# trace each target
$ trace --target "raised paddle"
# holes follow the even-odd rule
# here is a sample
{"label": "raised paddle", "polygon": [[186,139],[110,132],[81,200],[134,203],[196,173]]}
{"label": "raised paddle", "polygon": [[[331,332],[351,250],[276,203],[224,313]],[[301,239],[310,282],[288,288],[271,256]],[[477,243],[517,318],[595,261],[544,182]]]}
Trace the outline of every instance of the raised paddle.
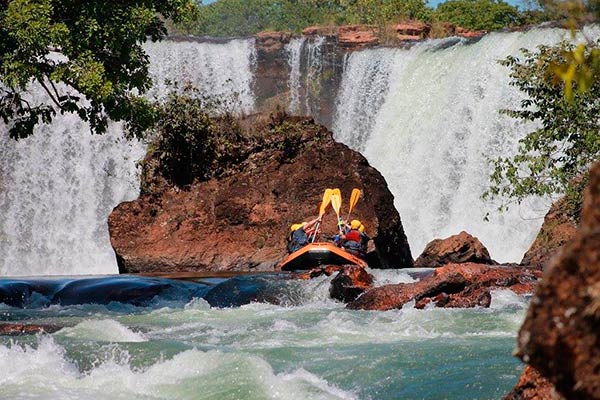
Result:
{"label": "raised paddle", "polygon": [[354,208],[359,200],[361,196],[361,190],[357,188],[354,188],[351,194],[349,209],[348,215],[346,220],[349,221],[351,213]]}
{"label": "raised paddle", "polygon": [[315,240],[320,226],[320,221],[321,219],[324,215],[331,202],[333,191],[332,189],[326,189],[324,193],[322,202],[320,206],[319,213],[319,220],[316,224],[314,233],[312,237],[311,243],[314,243]]}
{"label": "raised paddle", "polygon": [[341,193],[339,189],[334,189],[333,192],[331,199],[331,203],[334,210],[336,214],[338,223],[338,226],[340,234],[342,234],[342,230],[340,225],[339,224],[339,216],[341,205],[342,200],[341,197]]}

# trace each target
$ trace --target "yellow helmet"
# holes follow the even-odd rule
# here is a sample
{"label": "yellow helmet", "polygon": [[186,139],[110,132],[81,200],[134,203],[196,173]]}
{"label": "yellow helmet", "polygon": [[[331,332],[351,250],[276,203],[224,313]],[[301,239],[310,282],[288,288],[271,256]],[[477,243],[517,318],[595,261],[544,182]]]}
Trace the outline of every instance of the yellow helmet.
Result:
{"label": "yellow helmet", "polygon": [[365,229],[365,227],[362,223],[359,228],[358,227],[359,232],[364,233]]}
{"label": "yellow helmet", "polygon": [[296,224],[290,225],[292,226],[290,228],[291,232],[293,232],[299,229],[300,228],[301,228],[307,223],[301,223],[300,224]]}
{"label": "yellow helmet", "polygon": [[352,220],[350,226],[351,224],[351,229],[360,229],[358,228],[362,225],[360,221],[358,220]]}

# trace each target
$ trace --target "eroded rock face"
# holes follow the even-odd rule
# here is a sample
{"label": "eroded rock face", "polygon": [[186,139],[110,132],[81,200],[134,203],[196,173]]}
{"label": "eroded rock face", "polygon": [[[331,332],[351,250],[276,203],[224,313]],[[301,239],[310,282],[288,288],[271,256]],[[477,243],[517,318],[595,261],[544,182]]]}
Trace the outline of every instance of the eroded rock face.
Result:
{"label": "eroded rock face", "polygon": [[436,239],[429,243],[423,252],[415,262],[415,267],[420,268],[435,268],[452,263],[456,264],[467,263],[496,264],[491,258],[487,249],[479,240],[466,232],[462,231],[458,235],[454,235],[444,239]]}
{"label": "eroded rock face", "polygon": [[332,280],[330,288],[330,294],[331,298],[339,300],[346,303],[355,300],[360,295],[373,286],[374,277],[361,267],[355,266],[345,266],[342,270],[341,269],[333,280]]}
{"label": "eroded rock face", "polygon": [[558,391],[568,399],[600,399],[600,164],[596,164],[592,170],[584,201],[581,221],[576,236],[565,245],[555,258],[549,263],[532,301],[525,321],[519,333],[519,345],[522,359],[537,369],[542,375],[553,383]]}
{"label": "eroded rock face", "polygon": [[[247,157],[209,181],[197,182],[184,190],[166,184],[161,178],[159,168],[144,171],[145,186],[152,189],[137,200],[120,204],[109,216],[109,230],[112,244],[117,256],[120,272],[157,272],[247,270],[271,270],[285,255],[285,242],[290,225],[315,217],[325,189],[339,187],[344,197],[343,214],[347,213],[347,200],[353,188],[362,188],[364,195],[355,208],[352,217],[362,220],[375,246],[378,266],[399,268],[412,266],[412,257],[399,215],[393,204],[393,197],[380,173],[370,166],[362,155],[333,140],[331,132],[307,119],[288,118],[272,122],[266,128],[274,131],[255,135],[248,142]],[[331,209],[322,222],[326,234],[336,233],[336,217]],[[283,139],[288,129],[293,129],[296,145],[292,146]],[[151,158],[145,165],[156,165]]]}
{"label": "eroded rock face", "polygon": [[256,68],[253,75],[253,90],[257,100],[257,107],[263,106],[263,103],[271,99],[278,99],[278,96],[288,91],[288,81],[290,69],[286,55],[285,45],[290,42],[291,36],[289,33],[281,32],[261,32],[255,35],[256,61]]}
{"label": "eroded rock face", "polygon": [[452,308],[489,307],[491,303],[491,290],[504,288],[513,290],[518,293],[532,293],[540,275],[540,271],[524,268],[497,266],[490,266],[482,264],[467,263],[465,264],[449,264],[436,270],[434,274],[414,283],[390,285],[386,285],[369,290],[355,301],[348,304],[348,308],[353,309],[376,310],[387,310],[400,308],[405,304],[414,300],[416,308],[424,308],[428,303],[433,303],[439,307]]}
{"label": "eroded rock face", "polygon": [[521,264],[539,268],[543,268],[557,252],[561,247],[575,236],[577,230],[577,226],[575,222],[570,216],[567,209],[566,199],[563,198],[553,204],[551,208],[545,217],[543,225],[534,242],[525,254]]}

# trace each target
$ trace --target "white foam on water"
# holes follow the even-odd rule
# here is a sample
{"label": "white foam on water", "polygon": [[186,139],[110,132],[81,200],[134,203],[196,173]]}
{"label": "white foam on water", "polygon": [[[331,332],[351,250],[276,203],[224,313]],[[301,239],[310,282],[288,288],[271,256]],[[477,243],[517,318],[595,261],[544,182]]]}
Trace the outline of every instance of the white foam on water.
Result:
{"label": "white foam on water", "polygon": [[391,284],[408,283],[412,283],[418,280],[409,275],[408,272],[402,270],[396,269],[389,269],[385,270],[381,269],[368,269],[368,272],[374,276],[374,286],[376,287]]}
{"label": "white foam on water", "polygon": [[120,343],[127,342],[144,342],[148,340],[143,333],[134,331],[114,320],[107,319],[105,320],[86,320],[73,327],[64,328],[54,335],[84,340],[91,340],[95,341]]}
{"label": "white foam on water", "polygon": [[127,359],[107,360],[87,371],[79,371],[76,364],[68,360],[65,349],[49,337],[41,337],[37,348],[16,345],[0,347],[0,364],[4,373],[0,377],[0,398],[57,399],[126,399],[137,398],[170,399],[174,398],[193,399],[355,399],[355,394],[340,389],[304,369],[277,374],[262,357],[245,354],[232,354],[215,351],[203,352],[195,349],[184,351],[167,360],[157,362],[147,367],[133,368]]}

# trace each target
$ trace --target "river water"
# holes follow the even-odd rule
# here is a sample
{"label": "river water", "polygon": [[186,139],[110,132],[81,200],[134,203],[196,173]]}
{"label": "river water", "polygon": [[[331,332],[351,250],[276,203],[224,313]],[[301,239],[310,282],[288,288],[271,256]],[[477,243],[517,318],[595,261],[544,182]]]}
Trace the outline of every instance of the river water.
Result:
{"label": "river water", "polygon": [[[165,291],[142,303],[101,301],[107,304],[80,304],[63,294],[60,304],[48,305],[44,296],[34,294],[20,307],[0,306],[0,320],[53,324],[67,327],[55,333],[15,338],[0,337],[0,399],[410,399],[500,399],[516,382],[523,366],[512,355],[516,333],[523,318],[527,300],[508,291],[494,292],[491,309],[414,309],[410,303],[402,309],[384,312],[346,310],[342,304],[328,298],[329,278],[322,277],[308,282],[269,278],[269,292],[276,294],[278,305],[254,302],[237,307],[212,307],[203,297],[218,303],[219,279],[208,283],[208,289],[189,290],[190,284]],[[374,271],[378,284],[414,281],[406,271]],[[241,278],[241,287],[253,290],[268,278]],[[231,290],[230,280],[223,283],[223,292]],[[128,281],[139,278],[119,278],[121,287]],[[202,292],[216,287],[212,296]],[[111,290],[99,288],[103,295]],[[0,280],[0,289],[7,284]]]}

